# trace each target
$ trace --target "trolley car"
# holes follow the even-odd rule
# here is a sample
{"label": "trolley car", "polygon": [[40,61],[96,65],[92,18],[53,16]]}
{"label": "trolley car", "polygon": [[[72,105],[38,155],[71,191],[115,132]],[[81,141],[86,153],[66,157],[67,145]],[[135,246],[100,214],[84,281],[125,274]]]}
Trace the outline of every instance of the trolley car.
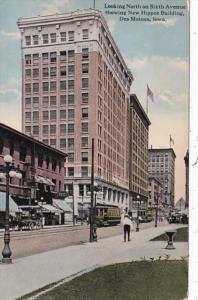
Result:
{"label": "trolley car", "polygon": [[110,205],[97,204],[96,207],[96,225],[99,226],[111,226],[115,225],[120,224],[121,220],[121,215],[120,208],[116,206]]}

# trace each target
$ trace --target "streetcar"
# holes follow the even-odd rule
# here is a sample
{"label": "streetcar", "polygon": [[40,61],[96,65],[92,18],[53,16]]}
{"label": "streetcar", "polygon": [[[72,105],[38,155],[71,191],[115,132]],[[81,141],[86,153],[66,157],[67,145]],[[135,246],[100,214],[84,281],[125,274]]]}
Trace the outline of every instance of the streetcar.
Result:
{"label": "streetcar", "polygon": [[111,205],[101,204],[97,204],[96,207],[96,225],[99,226],[111,226],[120,224],[121,220],[121,212],[119,207]]}

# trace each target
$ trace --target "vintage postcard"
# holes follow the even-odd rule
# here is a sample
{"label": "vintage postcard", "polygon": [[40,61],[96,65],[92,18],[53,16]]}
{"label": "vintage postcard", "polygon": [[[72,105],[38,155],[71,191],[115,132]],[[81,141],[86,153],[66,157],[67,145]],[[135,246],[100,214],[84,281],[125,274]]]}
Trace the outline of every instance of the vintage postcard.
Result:
{"label": "vintage postcard", "polygon": [[184,300],[188,295],[188,254],[189,192],[189,117],[190,11],[189,2],[185,0],[82,0],[0,0],[0,51],[1,55],[0,70],[0,245],[2,253],[0,257],[0,299],[88,299],[92,300],[129,299]]}

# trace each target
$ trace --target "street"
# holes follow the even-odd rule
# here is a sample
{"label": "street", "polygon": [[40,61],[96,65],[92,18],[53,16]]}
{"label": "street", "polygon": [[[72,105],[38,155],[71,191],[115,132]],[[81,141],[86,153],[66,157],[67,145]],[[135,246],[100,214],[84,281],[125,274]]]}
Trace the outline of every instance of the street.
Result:
{"label": "street", "polygon": [[[59,227],[45,228],[40,230],[28,231],[15,231],[11,232],[11,240],[10,245],[12,252],[12,259],[28,256],[35,254],[40,253],[51,250],[65,247],[82,243],[89,241],[89,225],[76,225],[75,227],[71,226],[63,226]],[[99,228],[97,232],[98,234],[98,238],[103,238],[118,235],[122,232],[122,226],[115,226],[113,227],[107,227]],[[3,231],[0,234],[0,248],[3,249]]]}
{"label": "street", "polygon": [[[12,258],[14,259],[48,251],[55,249],[62,248],[68,246],[80,244],[89,241],[89,225],[76,225],[75,227],[71,226],[64,226],[50,227],[39,230],[29,231],[11,231],[11,238],[10,245],[12,252]],[[122,234],[122,224],[117,226],[105,227],[98,228],[97,231],[98,239],[105,238]],[[146,228],[154,227],[154,222],[149,223],[144,223],[140,224],[140,230]],[[3,230],[0,233],[0,249],[3,249]],[[161,225],[161,223],[158,224]]]}
{"label": "street", "polygon": [[[82,237],[82,231],[88,240],[88,228],[77,229],[81,227],[80,226],[73,231],[72,228],[61,233],[56,227],[57,234],[46,236],[46,238],[39,238],[39,234],[43,235],[42,231],[35,234],[36,238],[33,238],[30,231],[30,238],[24,239],[18,237],[18,241],[13,235],[12,250],[14,255],[30,255],[18,259],[13,259],[13,263],[8,265],[4,264],[0,264],[0,281],[1,299],[6,300],[13,300],[37,289],[65,278],[68,280],[76,276],[102,266],[122,262],[127,262],[133,260],[138,260],[163,257],[170,256],[170,259],[179,259],[188,255],[188,244],[184,242],[175,243],[175,249],[170,251],[165,249],[167,242],[163,241],[151,242],[151,239],[163,233],[168,229],[174,229],[184,226],[176,224],[170,224],[162,226],[162,222],[156,229],[152,223],[148,224],[141,224],[144,228],[140,228],[140,232],[132,232],[131,242],[123,243],[123,234],[115,233],[122,230],[121,226],[105,228],[100,228],[98,231],[100,237],[101,232],[105,231],[106,236],[111,234],[111,237],[99,239],[97,243],[80,243],[70,246],[57,248],[54,241],[58,241],[58,246],[62,245],[60,241],[65,236],[63,243],[67,244],[67,240],[71,239],[77,243],[77,236]],[[38,251],[38,247],[46,252],[31,255],[34,251]],[[25,231],[16,235],[26,235]],[[45,251],[51,249],[53,244],[54,251]],[[44,229],[45,232],[49,232],[48,229]]]}

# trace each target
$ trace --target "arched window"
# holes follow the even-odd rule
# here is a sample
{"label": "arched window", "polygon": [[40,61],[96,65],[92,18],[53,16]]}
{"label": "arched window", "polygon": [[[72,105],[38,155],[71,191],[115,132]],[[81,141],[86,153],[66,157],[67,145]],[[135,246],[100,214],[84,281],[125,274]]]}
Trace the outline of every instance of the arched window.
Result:
{"label": "arched window", "polygon": [[0,154],[2,154],[3,153],[4,143],[3,139],[1,137],[0,140]]}
{"label": "arched window", "polygon": [[38,167],[42,167],[43,165],[43,153],[39,152],[41,153],[38,153]]}
{"label": "arched window", "polygon": [[20,159],[19,157],[20,161],[21,161],[25,162],[27,153],[27,149],[25,144],[22,142],[21,142],[19,146],[20,152]]}
{"label": "arched window", "polygon": [[57,160],[56,159],[52,159],[52,171],[56,171],[57,164]]}
{"label": "arched window", "polygon": [[49,169],[49,166],[50,160],[48,155],[46,158],[46,168]]}
{"label": "arched window", "polygon": [[14,154],[14,142],[12,141],[10,141],[10,155],[13,156]]}

